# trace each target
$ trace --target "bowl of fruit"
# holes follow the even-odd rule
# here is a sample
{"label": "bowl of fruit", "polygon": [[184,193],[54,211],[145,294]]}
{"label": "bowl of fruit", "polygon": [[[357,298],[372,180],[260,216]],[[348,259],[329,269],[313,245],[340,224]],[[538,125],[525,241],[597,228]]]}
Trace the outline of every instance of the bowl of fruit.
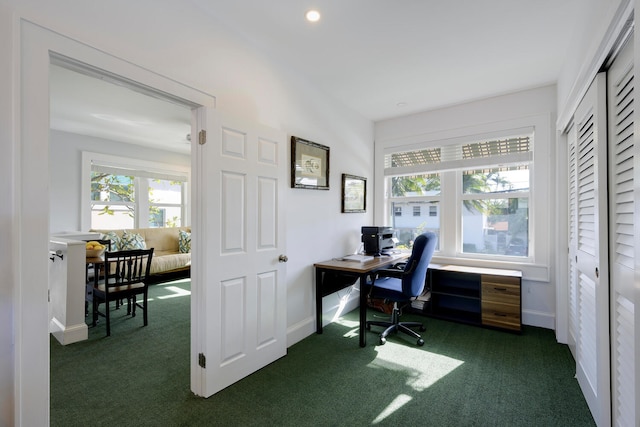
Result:
{"label": "bowl of fruit", "polygon": [[96,241],[90,241],[86,243],[86,256],[87,258],[91,258],[100,257],[105,252],[106,246]]}

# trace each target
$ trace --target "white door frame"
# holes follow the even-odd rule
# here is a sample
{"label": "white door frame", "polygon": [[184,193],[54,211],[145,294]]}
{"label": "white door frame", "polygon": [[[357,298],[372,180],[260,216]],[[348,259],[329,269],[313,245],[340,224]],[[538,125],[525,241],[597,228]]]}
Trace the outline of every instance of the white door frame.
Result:
{"label": "white door frame", "polygon": [[[48,180],[41,178],[49,175],[49,67],[51,52],[88,64],[185,100],[192,104],[215,108],[215,100],[213,96],[170,79],[28,21],[20,19],[16,25],[19,29],[19,64],[17,70],[21,85],[20,98],[16,106],[15,124],[19,137],[15,159],[18,166],[14,184],[17,221],[17,226],[13,236],[17,245],[16,257],[17,269],[15,289],[15,396],[14,411],[16,425],[49,425],[49,387],[50,369],[49,360],[48,289],[49,191]],[[198,295],[197,285],[191,294]],[[192,216],[197,217],[199,213],[194,211]]]}

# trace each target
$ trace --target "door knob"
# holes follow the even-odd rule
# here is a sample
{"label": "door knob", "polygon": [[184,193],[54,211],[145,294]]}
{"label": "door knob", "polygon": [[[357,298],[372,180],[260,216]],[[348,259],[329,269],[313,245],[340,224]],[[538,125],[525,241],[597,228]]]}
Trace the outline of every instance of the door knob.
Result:
{"label": "door knob", "polygon": [[288,261],[288,257],[285,255],[280,255],[278,259],[279,262],[282,263],[286,263]]}

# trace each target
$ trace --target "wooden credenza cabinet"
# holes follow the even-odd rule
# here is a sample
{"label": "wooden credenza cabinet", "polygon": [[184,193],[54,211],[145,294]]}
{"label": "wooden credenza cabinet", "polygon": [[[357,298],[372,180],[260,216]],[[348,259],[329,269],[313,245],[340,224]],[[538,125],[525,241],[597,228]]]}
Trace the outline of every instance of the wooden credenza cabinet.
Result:
{"label": "wooden credenza cabinet", "polygon": [[428,280],[430,292],[421,311],[426,314],[434,317],[488,327],[520,332],[522,328],[521,315],[521,285],[522,271],[471,267],[452,265],[431,265],[428,274]]}

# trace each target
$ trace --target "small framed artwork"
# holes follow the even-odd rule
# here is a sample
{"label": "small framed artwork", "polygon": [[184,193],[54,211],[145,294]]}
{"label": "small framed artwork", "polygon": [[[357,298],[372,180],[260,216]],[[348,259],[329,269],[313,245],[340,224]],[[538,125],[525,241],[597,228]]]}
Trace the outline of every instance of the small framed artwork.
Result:
{"label": "small framed artwork", "polygon": [[347,174],[342,174],[342,213],[359,213],[366,212],[366,178]]}
{"label": "small framed artwork", "polygon": [[303,139],[292,135],[291,140],[291,188],[297,188],[329,190],[329,157],[330,151],[329,147],[309,141]]}

